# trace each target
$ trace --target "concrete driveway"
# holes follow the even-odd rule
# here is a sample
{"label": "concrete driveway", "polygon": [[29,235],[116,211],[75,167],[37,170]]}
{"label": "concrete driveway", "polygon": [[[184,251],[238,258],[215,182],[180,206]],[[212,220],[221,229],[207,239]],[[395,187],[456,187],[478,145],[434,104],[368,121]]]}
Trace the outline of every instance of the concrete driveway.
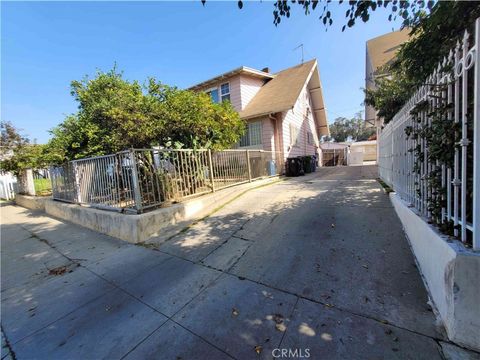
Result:
{"label": "concrete driveway", "polygon": [[153,238],[144,246],[136,246],[15,206],[2,206],[1,287],[2,337],[2,358],[37,359],[229,359],[286,358],[339,359],[433,359],[448,355],[456,347],[445,342],[442,329],[438,328],[421,279],[399,222],[389,200],[376,180],[376,168],[372,166],[323,168],[313,175],[288,180],[253,190],[227,205],[211,216],[163,243]]}

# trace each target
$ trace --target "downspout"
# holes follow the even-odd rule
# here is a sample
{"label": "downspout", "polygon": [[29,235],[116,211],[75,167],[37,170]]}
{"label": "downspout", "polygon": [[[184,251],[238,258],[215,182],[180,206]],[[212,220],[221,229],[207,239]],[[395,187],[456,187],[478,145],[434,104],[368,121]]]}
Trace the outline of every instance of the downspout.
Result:
{"label": "downspout", "polygon": [[274,151],[279,152],[280,152],[280,157],[284,160],[283,143],[283,133],[280,137],[279,130],[278,120],[271,112],[268,116],[269,119],[273,122],[274,126]]}
{"label": "downspout", "polygon": [[277,119],[271,112],[268,116],[269,119],[273,122],[274,128],[274,151],[277,151],[278,135],[277,129],[278,129],[277,123]]}

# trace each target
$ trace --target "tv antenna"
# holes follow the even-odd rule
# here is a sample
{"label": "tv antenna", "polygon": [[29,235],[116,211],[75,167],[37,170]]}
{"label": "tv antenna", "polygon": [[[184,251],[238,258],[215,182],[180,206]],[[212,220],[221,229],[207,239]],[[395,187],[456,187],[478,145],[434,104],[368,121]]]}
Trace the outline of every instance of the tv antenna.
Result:
{"label": "tv antenna", "polygon": [[304,62],[304,47],[303,43],[301,44],[292,50],[294,51],[300,48],[301,48],[302,55],[301,60],[302,65]]}

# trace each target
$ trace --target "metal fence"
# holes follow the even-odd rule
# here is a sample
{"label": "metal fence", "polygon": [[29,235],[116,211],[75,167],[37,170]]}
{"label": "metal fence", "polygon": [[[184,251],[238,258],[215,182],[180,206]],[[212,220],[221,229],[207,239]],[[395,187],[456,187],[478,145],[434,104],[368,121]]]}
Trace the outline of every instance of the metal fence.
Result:
{"label": "metal fence", "polygon": [[[476,20],[474,37],[466,31],[462,43],[457,45],[444,60],[426,82],[384,128],[380,134],[379,145],[379,173],[381,178],[394,189],[399,196],[416,208],[418,212],[444,229],[450,225],[454,235],[466,243],[472,245],[475,250],[480,250],[480,98],[480,19]],[[441,137],[444,143],[450,143],[448,151],[444,154],[445,160],[439,161],[438,152],[443,150],[433,147],[432,136]],[[451,137],[448,132],[442,132],[442,125],[446,125],[445,129],[454,129]],[[435,207],[442,207],[438,217],[433,212]],[[423,134],[421,136],[409,136],[409,133]],[[434,184],[440,184],[440,192]]]}
{"label": "metal fence", "polygon": [[321,157],[321,162],[322,166],[337,166],[346,165],[347,163],[347,149],[346,147],[342,149],[322,149],[321,152],[322,156]]}
{"label": "metal fence", "polygon": [[284,169],[284,161],[280,153],[257,150],[232,150],[216,151],[183,149],[179,150],[163,149],[134,149],[110,155],[101,156],[72,161],[62,166],[57,166],[50,169],[53,199],[88,205],[105,209],[139,213],[151,208],[160,206],[167,202],[173,202],[254,180],[259,178],[281,174]]}
{"label": "metal fence", "polygon": [[14,199],[15,195],[15,189],[17,185],[17,180],[15,176],[11,173],[10,172],[0,171],[0,199],[10,200]]}

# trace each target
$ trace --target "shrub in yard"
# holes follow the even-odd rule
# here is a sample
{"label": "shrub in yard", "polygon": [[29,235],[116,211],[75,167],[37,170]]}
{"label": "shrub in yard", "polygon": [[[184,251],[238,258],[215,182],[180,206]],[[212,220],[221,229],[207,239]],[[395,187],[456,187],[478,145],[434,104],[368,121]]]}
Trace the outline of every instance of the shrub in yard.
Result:
{"label": "shrub in yard", "polygon": [[162,84],[151,77],[144,85],[136,81],[127,81],[115,68],[108,72],[98,72],[94,79],[85,78],[79,81],[73,81],[71,85],[71,93],[79,104],[77,113],[70,115],[59,125],[51,131],[53,136],[49,144],[54,153],[60,155],[57,159],[58,162],[91,156],[110,154],[130,148],[148,148],[154,146],[192,148],[196,147],[220,149],[229,147],[239,140],[244,131],[245,125],[229,102],[214,104],[206,94],[182,90]]}

